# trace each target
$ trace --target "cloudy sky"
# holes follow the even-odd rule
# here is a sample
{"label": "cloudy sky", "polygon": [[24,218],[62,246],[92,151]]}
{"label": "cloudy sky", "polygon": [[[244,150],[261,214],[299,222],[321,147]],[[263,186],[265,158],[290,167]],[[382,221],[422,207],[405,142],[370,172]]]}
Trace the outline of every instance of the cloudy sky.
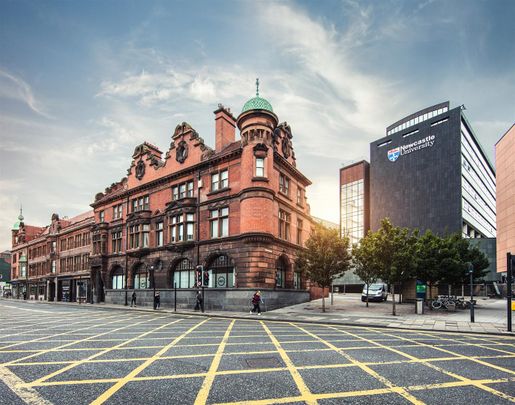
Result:
{"label": "cloudy sky", "polygon": [[0,250],[10,247],[10,231],[22,203],[27,224],[47,225],[53,212],[70,217],[88,209],[94,195],[125,175],[134,146],[146,140],[167,151],[173,129],[179,122],[188,121],[210,145],[214,145],[214,110],[220,101],[238,113],[246,100],[253,95],[255,77],[261,78],[261,95],[269,100],[281,121],[288,121],[292,128],[298,166],[314,183],[307,193],[314,215],[338,222],[338,168],[350,162],[368,157],[369,142],[384,135],[386,126],[413,112],[448,99],[453,107],[465,103],[466,114],[493,161],[493,145],[515,120],[515,32],[513,21],[515,2],[508,0],[484,1],[463,0],[443,1],[279,1],[38,1],[0,1]]}

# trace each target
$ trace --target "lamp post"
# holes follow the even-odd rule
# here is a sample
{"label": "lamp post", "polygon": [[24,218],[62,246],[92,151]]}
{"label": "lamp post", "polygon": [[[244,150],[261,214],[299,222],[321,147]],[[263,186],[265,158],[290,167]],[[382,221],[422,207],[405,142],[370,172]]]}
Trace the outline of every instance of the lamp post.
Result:
{"label": "lamp post", "polygon": [[153,288],[153,301],[154,309],[156,309],[156,304],[155,299],[156,295],[155,278],[154,271],[154,267],[152,264],[149,268],[149,270],[151,274],[151,280]]}
{"label": "lamp post", "polygon": [[469,262],[465,265],[467,265],[468,272],[470,276],[470,318],[472,323],[476,322],[475,321],[474,314],[474,310],[473,289],[473,276],[474,268],[472,263]]}

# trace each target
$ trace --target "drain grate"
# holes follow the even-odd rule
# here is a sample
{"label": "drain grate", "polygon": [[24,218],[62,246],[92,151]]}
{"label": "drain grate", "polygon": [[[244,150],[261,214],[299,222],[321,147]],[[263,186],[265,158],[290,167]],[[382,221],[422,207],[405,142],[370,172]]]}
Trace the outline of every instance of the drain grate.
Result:
{"label": "drain grate", "polygon": [[253,358],[247,359],[245,360],[247,364],[250,368],[260,369],[261,368],[273,368],[282,366],[280,360],[274,357],[263,357],[259,358]]}

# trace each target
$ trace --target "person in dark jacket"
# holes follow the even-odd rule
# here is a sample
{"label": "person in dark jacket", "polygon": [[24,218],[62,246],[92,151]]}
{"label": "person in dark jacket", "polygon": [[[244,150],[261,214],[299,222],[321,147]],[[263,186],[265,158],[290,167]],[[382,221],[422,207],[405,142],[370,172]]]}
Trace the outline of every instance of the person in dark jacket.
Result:
{"label": "person in dark jacket", "polygon": [[154,310],[155,310],[160,308],[160,294],[158,291],[154,297]]}
{"label": "person in dark jacket", "polygon": [[134,289],[131,297],[131,305],[129,306],[134,307],[132,306],[136,307],[136,293]]}
{"label": "person in dark jacket", "polygon": [[203,300],[201,291],[199,290],[197,290],[196,299],[196,304],[194,309],[197,311],[202,309]]}
{"label": "person in dark jacket", "polygon": [[261,315],[260,305],[261,301],[261,295],[260,291],[256,291],[256,292],[253,296],[252,300],[253,308],[250,312],[251,314],[256,312],[257,310],[258,315]]}

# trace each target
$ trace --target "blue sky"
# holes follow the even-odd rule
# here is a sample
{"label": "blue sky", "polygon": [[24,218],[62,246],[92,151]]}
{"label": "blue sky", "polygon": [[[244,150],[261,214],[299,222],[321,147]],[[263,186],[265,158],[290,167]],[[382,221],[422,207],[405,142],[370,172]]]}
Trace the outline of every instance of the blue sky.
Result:
{"label": "blue sky", "polygon": [[189,122],[211,146],[214,142],[214,110],[220,101],[238,113],[246,100],[253,95],[255,77],[261,78],[261,95],[270,101],[280,120],[291,124],[298,166],[314,183],[307,192],[314,215],[338,222],[338,170],[342,164],[368,157],[369,142],[383,136],[386,126],[413,112],[448,99],[453,107],[465,103],[466,113],[489,156],[494,160],[493,144],[514,123],[515,85],[515,2],[507,0],[485,1],[292,1],[271,2],[259,1],[4,1],[0,1],[0,250],[10,246],[10,231],[22,202],[27,224],[47,225],[53,212],[70,217],[88,209],[95,193],[125,176],[134,147],[146,139],[166,151],[174,127],[183,120]]}

